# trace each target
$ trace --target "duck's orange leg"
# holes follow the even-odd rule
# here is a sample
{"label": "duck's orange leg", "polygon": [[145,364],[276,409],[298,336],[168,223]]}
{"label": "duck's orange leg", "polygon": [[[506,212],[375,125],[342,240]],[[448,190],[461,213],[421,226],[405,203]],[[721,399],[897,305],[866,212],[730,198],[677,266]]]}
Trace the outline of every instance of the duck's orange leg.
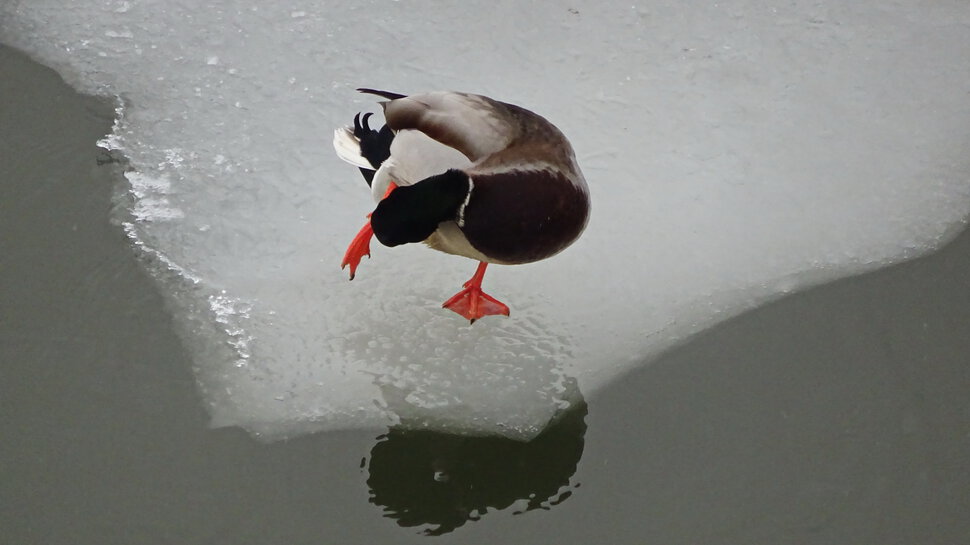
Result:
{"label": "duck's orange leg", "polygon": [[464,288],[445,302],[442,306],[459,314],[468,319],[473,323],[478,319],[487,315],[503,315],[508,316],[510,312],[508,306],[482,291],[481,285],[487,266],[487,262],[480,262],[476,271],[472,278],[464,284]]}
{"label": "duck's orange leg", "polygon": [[[373,230],[369,220],[372,214],[367,214],[368,222],[361,228],[348,247],[341,263],[341,269],[350,266],[350,280],[354,280],[357,267],[364,256],[370,257],[369,243],[373,235]],[[382,199],[387,197],[397,186],[391,181]]]}

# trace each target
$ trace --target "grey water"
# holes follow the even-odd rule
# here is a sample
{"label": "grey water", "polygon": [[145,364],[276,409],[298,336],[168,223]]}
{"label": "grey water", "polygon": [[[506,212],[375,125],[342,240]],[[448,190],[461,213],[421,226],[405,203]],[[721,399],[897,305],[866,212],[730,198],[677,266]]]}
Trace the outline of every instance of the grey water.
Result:
{"label": "grey water", "polygon": [[266,444],[235,428],[210,429],[187,352],[182,346],[160,294],[119,227],[110,223],[111,197],[120,167],[94,145],[112,126],[112,105],[73,92],[55,73],[11,49],[0,46],[0,246],[0,544],[418,543],[433,540],[462,543],[787,543],[958,544],[970,540],[970,233],[964,233],[935,255],[790,296],[703,332],[599,393],[531,444],[392,430],[324,433]]}

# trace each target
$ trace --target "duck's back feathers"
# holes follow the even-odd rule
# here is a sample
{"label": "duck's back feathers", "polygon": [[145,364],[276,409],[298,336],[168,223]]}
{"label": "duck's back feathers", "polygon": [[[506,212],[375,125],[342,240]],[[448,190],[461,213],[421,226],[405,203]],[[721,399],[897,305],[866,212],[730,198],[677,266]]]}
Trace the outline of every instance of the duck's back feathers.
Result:
{"label": "duck's back feathers", "polygon": [[[560,171],[578,185],[585,185],[568,141],[558,128],[539,115],[518,106],[498,101],[485,96],[449,91],[439,91],[390,99],[382,104],[387,125],[394,131],[416,130],[443,144],[460,152],[475,164],[471,173],[499,172],[510,169],[547,169]],[[377,91],[373,93],[387,98],[401,96],[396,93]]]}
{"label": "duck's back feathers", "polygon": [[387,124],[395,131],[411,129],[421,131],[435,140],[459,151],[472,161],[477,161],[508,146],[515,136],[514,131],[510,131],[509,119],[504,115],[505,105],[482,96],[453,92],[433,92],[397,99],[383,104]]}

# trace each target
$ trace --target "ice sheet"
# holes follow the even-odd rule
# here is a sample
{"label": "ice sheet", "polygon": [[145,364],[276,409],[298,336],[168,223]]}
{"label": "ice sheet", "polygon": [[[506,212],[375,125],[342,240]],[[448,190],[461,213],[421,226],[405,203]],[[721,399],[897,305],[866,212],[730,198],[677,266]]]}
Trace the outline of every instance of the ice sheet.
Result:
{"label": "ice sheet", "polygon": [[[31,52],[81,90],[118,98],[119,123],[102,145],[122,152],[131,163],[117,220],[156,275],[195,359],[196,373],[215,425],[239,425],[268,440],[318,430],[400,423],[405,426],[528,439],[578,396],[572,378],[587,395],[694,332],[785,293],[917,256],[938,247],[961,227],[970,207],[970,6],[961,1],[755,2],[605,4],[601,2],[460,3],[436,5],[409,2],[265,3],[248,0],[196,2],[133,0],[15,0],[0,4],[0,40]],[[558,257],[530,266],[489,268],[485,289],[513,307],[510,319],[487,318],[471,326],[439,307],[474,272],[474,262],[418,248],[374,248],[352,284],[338,267],[343,251],[373,204],[356,170],[338,161],[328,143],[333,129],[374,104],[352,91],[360,85],[407,93],[449,88],[480,93],[533,109],[556,123],[571,139],[590,185],[594,212],[584,238]]]}

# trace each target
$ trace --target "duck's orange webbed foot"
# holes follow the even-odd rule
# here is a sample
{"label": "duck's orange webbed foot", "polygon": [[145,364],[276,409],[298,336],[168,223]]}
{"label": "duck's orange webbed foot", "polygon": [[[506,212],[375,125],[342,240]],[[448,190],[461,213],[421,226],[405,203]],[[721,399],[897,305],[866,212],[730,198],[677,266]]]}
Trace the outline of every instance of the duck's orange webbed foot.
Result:
{"label": "duck's orange webbed foot", "polygon": [[[356,270],[363,256],[370,257],[369,243],[374,233],[369,220],[372,214],[367,214],[368,221],[359,231],[350,244],[345,252],[341,265],[341,270],[350,265],[350,280],[355,279]],[[387,197],[398,185],[391,182],[382,199]]]}
{"label": "duck's orange webbed foot", "polygon": [[370,240],[373,235],[373,230],[369,221],[360,229],[348,247],[341,263],[341,269],[350,266],[350,273],[349,280],[355,279],[356,270],[363,256],[370,256],[369,244]]}
{"label": "duck's orange webbed foot", "polygon": [[482,291],[481,285],[487,264],[481,261],[476,272],[470,280],[464,283],[464,288],[445,302],[442,306],[459,314],[474,323],[478,319],[487,315],[503,315],[508,316],[510,312],[508,306]]}

